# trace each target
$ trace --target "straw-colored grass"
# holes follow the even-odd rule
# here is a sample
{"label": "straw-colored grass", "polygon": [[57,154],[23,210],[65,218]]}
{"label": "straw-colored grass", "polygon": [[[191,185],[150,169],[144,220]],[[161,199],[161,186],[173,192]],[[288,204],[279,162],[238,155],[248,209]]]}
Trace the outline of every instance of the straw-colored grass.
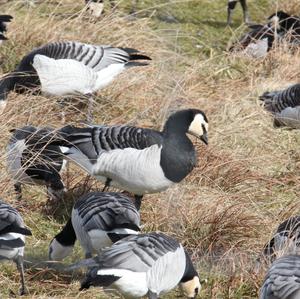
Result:
{"label": "straw-colored grass", "polygon": [[[278,47],[264,59],[255,61],[248,58],[231,55],[225,52],[229,39],[234,39],[243,28],[236,28],[241,20],[240,7],[235,11],[233,28],[225,28],[226,10],[225,0],[175,1],[140,1],[136,20],[127,16],[131,1],[121,1],[113,14],[108,7],[102,20],[94,20],[82,10],[84,1],[62,0],[40,1],[34,8],[24,5],[25,1],[15,0],[1,4],[1,13],[11,13],[15,18],[9,26],[8,42],[0,48],[0,65],[3,74],[11,71],[24,55],[34,47],[56,40],[75,40],[88,43],[107,44],[137,48],[153,58],[150,66],[126,71],[107,88],[99,93],[95,105],[95,124],[118,124],[128,123],[139,126],[160,129],[169,113],[181,108],[194,107],[204,110],[209,118],[209,146],[205,147],[194,139],[198,154],[198,165],[183,182],[164,192],[146,196],[141,213],[145,231],[160,230],[177,237],[189,250],[202,278],[208,280],[201,292],[201,298],[227,299],[256,298],[265,269],[254,272],[255,261],[263,246],[279,223],[287,217],[299,213],[299,173],[300,169],[299,132],[283,129],[273,129],[271,116],[265,112],[258,99],[259,94],[267,90],[280,89],[298,81],[300,67],[299,52],[285,47]],[[61,108],[56,99],[51,99],[45,96],[11,94],[1,122],[0,175],[1,198],[19,208],[28,227],[32,228],[33,236],[27,238],[26,255],[26,280],[30,295],[26,298],[113,298],[94,288],[79,294],[80,273],[71,274],[63,272],[61,266],[47,268],[43,262],[47,259],[48,244],[67,219],[73,203],[79,195],[91,189],[101,189],[101,184],[90,178],[75,165],[62,175],[70,192],[59,207],[50,212],[45,209],[47,198],[45,188],[30,186],[24,187],[23,202],[16,202],[13,188],[13,182],[6,171],[6,145],[10,136],[9,130],[26,125],[62,127]],[[277,8],[293,13],[299,12],[299,0],[284,1],[254,0],[249,2],[251,16],[254,21],[261,21]],[[1,298],[8,297],[11,292],[17,293],[19,285],[19,276],[13,264],[1,264],[0,279]],[[67,123],[78,125],[86,119],[86,100],[78,98],[68,102],[64,108]],[[73,262],[84,256],[77,247],[75,252],[65,263]],[[175,298],[177,292],[163,298]]]}

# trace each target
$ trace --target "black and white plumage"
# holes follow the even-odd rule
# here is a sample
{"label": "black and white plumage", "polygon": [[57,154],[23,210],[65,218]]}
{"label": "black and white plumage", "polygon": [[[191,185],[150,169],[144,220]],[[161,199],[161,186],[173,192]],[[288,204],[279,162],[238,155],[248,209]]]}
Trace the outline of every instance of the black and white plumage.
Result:
{"label": "black and white plumage", "polygon": [[10,21],[14,18],[10,15],[0,15],[0,45],[1,45],[3,41],[7,40],[7,36],[6,38],[5,34],[7,30],[7,23],[12,22]]}
{"label": "black and white plumage", "polygon": [[293,128],[300,128],[300,84],[296,84],[291,86],[284,90],[268,92],[265,92],[259,99],[264,102],[264,106],[266,110],[273,114],[274,118],[274,126],[278,127],[283,126],[287,126]]}
{"label": "black and white plumage", "polygon": [[300,41],[300,18],[297,16],[291,15],[283,11],[278,11],[270,16],[268,19],[270,24],[271,22],[276,29],[280,39],[285,39],[292,44],[294,44],[299,45]]}
{"label": "black and white plumage", "polygon": [[244,20],[245,23],[249,23],[249,16],[247,2],[246,0],[228,0],[228,11],[227,20],[227,24],[230,25],[232,21],[232,15],[238,1],[241,5],[243,10]]}
{"label": "black and white plumage", "polygon": [[259,299],[300,299],[300,255],[286,255],[276,260],[271,266],[267,273],[262,287],[260,293]]}
{"label": "black and white plumage", "polygon": [[106,187],[113,186],[135,194],[137,201],[137,205],[139,209],[143,194],[160,192],[181,181],[192,171],[196,164],[196,155],[194,145],[186,134],[192,134],[207,144],[208,120],[202,111],[195,109],[188,109],[175,112],[169,117],[162,132],[149,129],[127,126],[94,126],[86,128],[79,128],[71,126],[64,127],[60,131],[65,140],[62,150],[68,159],[76,163],[90,174],[105,183]]}
{"label": "black and white plumage", "polygon": [[0,260],[13,260],[17,265],[17,267],[20,273],[21,281],[21,285],[20,294],[22,295],[26,293],[26,289],[25,285],[23,260],[25,243],[25,235],[31,235],[31,231],[24,226],[24,223],[22,218],[18,211],[9,205],[0,200]]}
{"label": "black and white plumage", "polygon": [[147,64],[138,60],[151,60],[148,56],[140,54],[138,50],[127,48],[117,48],[109,46],[93,45],[70,41],[58,42],[50,43],[33,50],[22,59],[16,70],[3,78],[0,82],[0,100],[4,105],[8,93],[13,90],[20,93],[32,88],[40,90],[45,93],[51,95],[58,96],[78,94],[90,95],[105,87],[111,83],[116,76],[126,69],[133,66],[143,66]]}
{"label": "black and white plumage", "polygon": [[115,243],[111,248],[105,249],[99,257],[95,258],[97,266],[88,271],[85,279],[81,285],[81,289],[85,289],[91,286],[100,286],[104,287],[115,288],[127,298],[139,298],[148,295],[148,299],[158,299],[160,295],[168,292],[180,284],[185,295],[189,298],[195,298],[200,291],[201,287],[198,274],[193,265],[189,256],[180,243],[165,234],[153,232],[152,233],[130,236]]}
{"label": "black and white plumage", "polygon": [[245,54],[251,57],[256,58],[263,58],[272,47],[274,42],[275,37],[274,28],[268,24],[264,25],[257,25],[250,25],[249,27],[250,31],[243,35],[238,42],[234,44],[230,47],[229,51],[234,52],[241,51]]}
{"label": "black and white plumage", "polygon": [[31,126],[26,126],[24,127],[13,130],[13,134],[9,142],[7,149],[7,164],[8,170],[12,177],[15,183],[15,188],[18,194],[19,200],[21,197],[21,184],[29,184],[46,185],[47,187],[50,198],[57,200],[62,199],[64,192],[64,185],[61,178],[60,173],[65,163],[62,156],[59,146],[57,146],[50,144],[55,135],[53,128],[38,128]]}
{"label": "black and white plumage", "polygon": [[77,238],[84,250],[86,258],[90,258],[94,252],[99,254],[104,247],[111,246],[116,239],[120,239],[131,234],[139,234],[140,216],[132,201],[126,196],[120,193],[113,193],[91,192],[81,197],[74,205],[71,218],[63,229],[51,242],[49,248],[49,258],[52,260],[61,260],[70,254]]}
{"label": "black and white plumage", "polygon": [[287,253],[295,253],[299,251],[298,249],[300,244],[300,216],[294,216],[289,218],[283,222],[279,225],[276,232],[270,241],[265,245],[263,254],[264,253],[265,257],[269,257],[274,260],[278,254]]}
{"label": "black and white plumage", "polygon": [[249,26],[250,31],[243,35],[239,40],[239,41],[232,45],[229,50],[233,52],[242,51],[247,55],[256,58],[261,58],[266,56],[267,52],[271,50],[275,42],[280,43],[283,41],[287,41],[291,44],[300,44],[300,18],[288,14],[282,11],[278,11],[268,17],[267,23],[263,25],[258,24]]}

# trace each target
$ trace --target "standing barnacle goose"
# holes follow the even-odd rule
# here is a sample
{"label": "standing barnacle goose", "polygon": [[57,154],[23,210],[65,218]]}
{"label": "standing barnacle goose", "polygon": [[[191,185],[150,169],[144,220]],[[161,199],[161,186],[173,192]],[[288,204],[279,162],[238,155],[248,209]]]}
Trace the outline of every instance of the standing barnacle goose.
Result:
{"label": "standing barnacle goose", "polygon": [[7,30],[7,23],[12,22],[10,21],[14,18],[12,16],[8,15],[0,15],[0,43],[1,45],[3,41],[7,40],[7,39],[4,34]]}
{"label": "standing barnacle goose", "polygon": [[274,127],[287,126],[293,128],[300,129],[300,84],[296,84],[291,86],[284,90],[278,91],[269,92],[265,92],[259,99],[264,102],[264,106],[267,111],[271,112],[274,116]]}
{"label": "standing barnacle goose", "polygon": [[263,253],[265,257],[269,257],[272,261],[278,254],[282,254],[282,251],[286,253],[297,252],[297,248],[299,247],[300,237],[300,216],[295,216],[289,218],[283,222],[279,225],[275,234],[271,240],[265,245]]}
{"label": "standing barnacle goose", "polygon": [[300,255],[286,255],[276,260],[271,266],[267,273],[262,287],[260,293],[259,299],[300,299]]}
{"label": "standing barnacle goose", "polygon": [[69,41],[49,43],[32,51],[22,59],[15,71],[7,75],[0,82],[0,101],[5,101],[9,92],[13,90],[20,93],[30,89],[39,87],[41,91],[47,94],[58,96],[77,94],[90,95],[88,116],[91,117],[92,101],[91,95],[108,85],[113,81],[113,79],[125,69],[134,66],[143,66],[148,64],[137,60],[150,60],[150,57],[140,54],[137,50],[129,48],[116,48],[109,46],[93,45]]}
{"label": "standing barnacle goose", "polygon": [[21,285],[20,294],[22,295],[26,293],[26,289],[25,285],[23,259],[25,243],[25,235],[31,235],[31,231],[24,227],[24,223],[22,218],[18,211],[13,208],[9,205],[0,200],[0,260],[12,260],[15,262],[20,273],[21,281]]}
{"label": "standing barnacle goose", "polygon": [[59,146],[57,146],[50,144],[55,135],[53,129],[49,128],[38,128],[30,126],[26,126],[24,127],[13,130],[13,134],[8,144],[7,165],[9,173],[11,174],[15,183],[15,189],[20,200],[22,196],[21,191],[21,184],[31,184],[46,185],[50,199],[60,200],[64,193],[64,186],[59,173],[62,169],[64,164],[63,158]]}
{"label": "standing barnacle goose", "polygon": [[181,244],[174,239],[164,234],[152,232],[152,233],[130,236],[119,241],[113,244],[111,248],[105,249],[99,257],[95,258],[97,262],[97,266],[88,271],[87,275],[81,285],[81,289],[86,289],[92,286],[99,286],[117,289],[121,293],[127,298],[139,298],[147,295],[149,299],[158,299],[161,294],[168,292],[180,284],[185,296],[195,299],[201,288],[198,274],[193,265],[189,256]]}
{"label": "standing barnacle goose", "polygon": [[249,16],[248,12],[247,1],[245,0],[228,0],[228,10],[227,21],[227,25],[230,25],[232,21],[232,14],[236,6],[237,2],[240,2],[241,5],[243,10],[244,20],[244,21],[246,24],[249,23]]}
{"label": "standing barnacle goose", "polygon": [[139,233],[140,217],[139,213],[130,199],[121,193],[113,193],[91,192],[81,197],[74,205],[71,218],[60,233],[51,241],[49,248],[49,258],[52,260],[61,260],[70,254],[77,238],[85,252],[86,258],[90,258],[94,252],[99,254],[103,248],[111,245],[116,239],[120,239],[129,235]]}
{"label": "standing barnacle goose", "polygon": [[65,140],[62,150],[68,159],[75,162],[89,173],[105,183],[105,187],[114,186],[135,194],[137,208],[140,208],[142,196],[147,193],[155,193],[165,190],[175,183],[178,183],[186,177],[196,165],[196,155],[194,146],[187,134],[193,135],[207,144],[208,120],[202,111],[195,109],[180,110],[170,116],[166,122],[162,132],[153,130],[128,126],[94,126],[86,128],[79,128],[71,126],[64,127],[60,131]]}

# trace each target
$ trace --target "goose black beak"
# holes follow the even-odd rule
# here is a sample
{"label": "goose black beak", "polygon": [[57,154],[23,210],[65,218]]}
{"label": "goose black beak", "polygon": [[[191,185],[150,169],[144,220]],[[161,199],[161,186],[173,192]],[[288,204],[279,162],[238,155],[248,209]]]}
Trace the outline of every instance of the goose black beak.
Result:
{"label": "goose black beak", "polygon": [[200,137],[200,141],[201,139],[207,146],[208,144],[208,137],[207,133],[205,133]]}

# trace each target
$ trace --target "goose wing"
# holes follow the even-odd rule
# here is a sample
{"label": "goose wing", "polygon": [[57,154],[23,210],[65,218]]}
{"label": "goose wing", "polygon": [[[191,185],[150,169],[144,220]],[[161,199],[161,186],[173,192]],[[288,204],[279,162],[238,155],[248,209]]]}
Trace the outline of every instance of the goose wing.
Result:
{"label": "goose wing", "polygon": [[9,205],[1,201],[0,202],[0,235],[3,235],[9,233],[19,233],[25,235],[31,235],[31,234],[30,230],[24,227],[24,224],[22,218],[16,209],[15,209]]}
{"label": "goose wing", "polygon": [[132,60],[144,59],[149,60],[151,59],[147,56],[139,54],[138,50],[127,48],[115,48],[110,46],[100,45],[93,45],[70,41],[66,41],[62,42],[58,42],[50,43],[35,49],[22,59],[17,71],[23,71],[32,70],[31,64],[32,65],[35,55],[39,54],[56,60],[63,59],[68,59],[77,61],[97,72],[112,64],[125,64]]}
{"label": "goose wing", "polygon": [[280,258],[274,262],[269,270],[266,275],[260,294],[260,299],[278,299],[299,298],[295,294],[299,295],[300,285],[300,260],[299,256],[295,255],[289,255]]}
{"label": "goose wing", "polygon": [[74,207],[81,219],[82,225],[87,232],[94,229],[102,229],[107,231],[119,228],[125,228],[139,230],[140,220],[139,214],[131,200],[119,193],[110,193],[94,192],[82,197],[76,203]]}
{"label": "goose wing", "polygon": [[161,233],[150,233],[148,234],[132,235],[121,240],[115,243],[111,248],[104,250],[103,254],[99,258],[99,269],[120,269],[129,270],[135,272],[147,272],[155,263],[159,259],[170,252],[175,252],[181,245],[175,240]]}
{"label": "goose wing", "polygon": [[268,92],[266,92],[262,95],[261,95],[259,99],[264,102],[264,106],[266,110],[272,113],[278,113],[289,107],[293,108],[297,106],[300,106],[300,84],[296,84],[291,86],[284,90]]}
{"label": "goose wing", "polygon": [[68,126],[61,129],[60,133],[65,140],[64,145],[69,149],[64,151],[67,155],[72,153],[75,151],[79,151],[93,163],[95,163],[99,155],[103,152],[118,149],[132,148],[141,150],[154,144],[162,145],[163,139],[161,133],[152,130],[127,126],[95,126],[87,128],[79,128],[71,126]]}

